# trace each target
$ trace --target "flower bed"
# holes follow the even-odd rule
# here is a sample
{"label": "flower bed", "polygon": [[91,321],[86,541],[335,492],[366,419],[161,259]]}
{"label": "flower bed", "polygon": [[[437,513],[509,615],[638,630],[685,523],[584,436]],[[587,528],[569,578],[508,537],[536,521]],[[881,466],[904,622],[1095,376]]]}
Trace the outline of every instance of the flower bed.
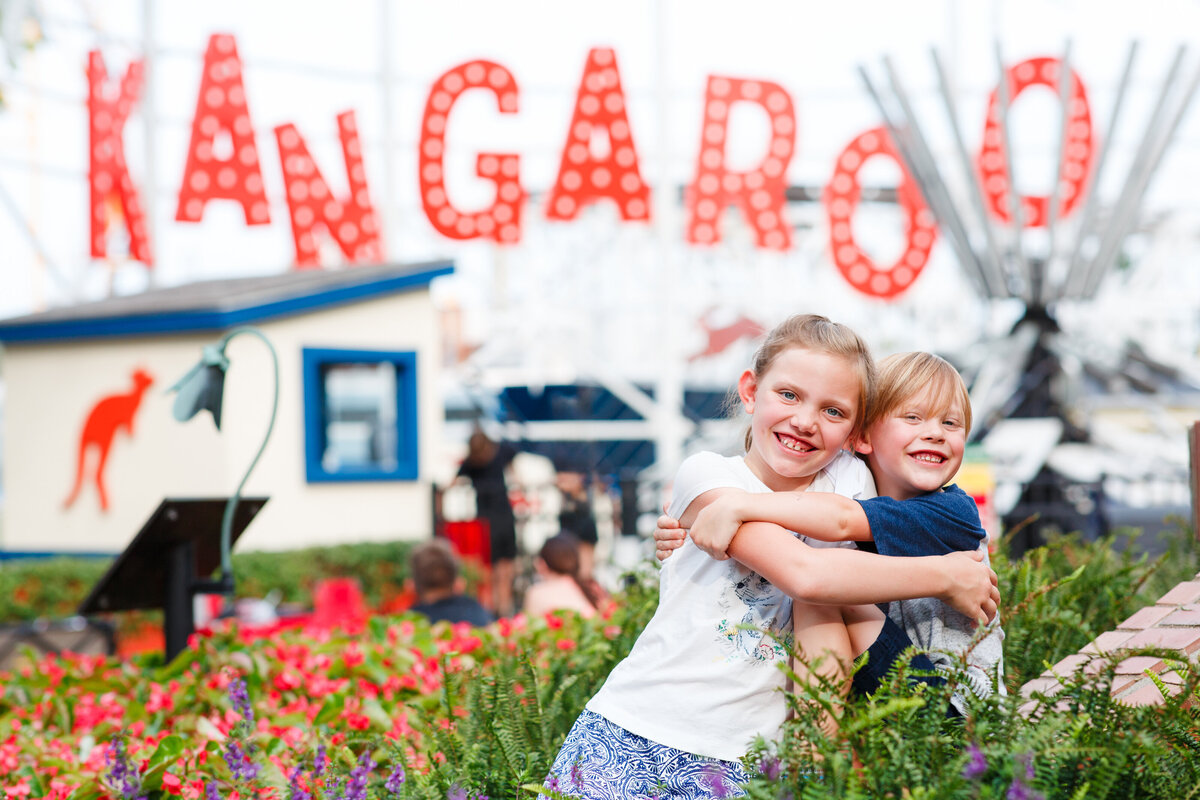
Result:
{"label": "flower bed", "polygon": [[[225,629],[201,638],[169,665],[153,654],[120,659],[52,655],[0,679],[0,785],[8,797],[96,800],[100,798],[330,800],[398,797],[437,800],[526,797],[542,782],[566,731],[585,702],[635,639],[654,607],[656,595],[652,579],[633,584],[609,613],[588,621],[565,613],[532,620],[516,617],[483,629],[427,624],[413,616],[373,617],[357,628],[282,630],[264,639]],[[1194,550],[1177,550],[1156,564],[1114,554],[1108,542],[1086,545],[1068,538],[1013,565],[997,557],[1008,614],[1009,698],[976,702],[969,723],[944,717],[945,693],[912,688],[902,673],[873,700],[847,703],[838,736],[824,735],[812,711],[833,699],[831,687],[815,687],[780,742],[764,743],[751,758],[759,773],[747,789],[754,798],[802,797],[1185,797],[1200,781],[1200,680],[1194,666],[1176,660],[1181,683],[1162,705],[1129,709],[1112,700],[1106,667],[1069,677],[1054,697],[1033,697],[1033,705],[1018,714],[1020,684],[1137,609],[1141,592],[1156,596],[1161,585],[1196,567]]]}

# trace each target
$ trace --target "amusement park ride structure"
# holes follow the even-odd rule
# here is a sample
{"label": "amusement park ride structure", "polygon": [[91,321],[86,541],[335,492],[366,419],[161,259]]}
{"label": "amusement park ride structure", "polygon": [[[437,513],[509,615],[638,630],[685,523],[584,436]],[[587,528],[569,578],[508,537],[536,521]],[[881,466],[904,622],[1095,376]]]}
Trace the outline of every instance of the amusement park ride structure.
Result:
{"label": "amusement park ride structure", "polygon": [[[1009,333],[978,345],[969,363],[958,364],[969,381],[976,423],[971,438],[983,442],[999,472],[1024,450],[1020,490],[1011,492],[998,504],[1009,527],[1035,517],[1018,546],[1034,543],[1041,527],[1099,532],[1115,522],[1104,513],[1114,505],[1105,495],[1105,465],[1149,454],[1123,452],[1131,443],[1103,439],[1083,402],[1089,382],[1102,392],[1128,391],[1169,418],[1165,408],[1171,397],[1200,395],[1200,376],[1150,357],[1134,338],[1126,341],[1122,353],[1105,353],[1063,331],[1056,316],[1059,307],[1088,305],[1119,264],[1127,238],[1138,230],[1142,200],[1200,85],[1200,68],[1188,80],[1179,80],[1187,50],[1181,45],[1174,55],[1117,196],[1106,203],[1098,190],[1119,125],[1138,49],[1137,42],[1130,45],[1098,157],[1091,173],[1071,155],[1072,137],[1079,138],[1080,85],[1071,68],[1070,42],[1059,60],[1032,61],[1006,70],[999,43],[995,53],[1001,79],[991,101],[984,151],[977,169],[967,155],[947,72],[936,50],[931,53],[956,153],[958,182],[932,155],[926,121],[919,117],[892,61],[883,59],[886,88],[860,66],[861,79],[883,119],[909,176],[914,179],[975,290],[987,301],[1016,300],[1024,309]],[[1063,112],[1057,134],[1059,178],[1039,209],[1015,192],[1009,147],[1011,101],[1032,78],[1056,87]],[[1187,474],[1187,465],[1161,452],[1158,476]],[[1067,202],[1084,201],[1077,223],[1065,224],[1062,211]],[[1003,169],[988,177],[987,146],[998,152]],[[1046,233],[1035,240],[1025,222],[1037,216]],[[1044,74],[1022,78],[1019,70],[1040,65]],[[1008,203],[986,208],[997,196]],[[1176,497],[1168,506],[1185,509]],[[1021,432],[1006,438],[1005,429]]]}

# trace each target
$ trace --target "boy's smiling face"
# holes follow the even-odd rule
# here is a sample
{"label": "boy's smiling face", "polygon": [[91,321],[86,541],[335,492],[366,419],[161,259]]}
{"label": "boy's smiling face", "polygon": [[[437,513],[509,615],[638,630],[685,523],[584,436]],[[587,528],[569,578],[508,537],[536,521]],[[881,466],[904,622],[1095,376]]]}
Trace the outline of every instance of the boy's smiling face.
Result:
{"label": "boy's smiling face", "polygon": [[960,402],[954,399],[947,408],[935,388],[927,386],[907,398],[889,413],[871,425],[858,449],[867,456],[879,495],[903,500],[938,490],[948,483],[958,471],[963,458],[967,432]]}

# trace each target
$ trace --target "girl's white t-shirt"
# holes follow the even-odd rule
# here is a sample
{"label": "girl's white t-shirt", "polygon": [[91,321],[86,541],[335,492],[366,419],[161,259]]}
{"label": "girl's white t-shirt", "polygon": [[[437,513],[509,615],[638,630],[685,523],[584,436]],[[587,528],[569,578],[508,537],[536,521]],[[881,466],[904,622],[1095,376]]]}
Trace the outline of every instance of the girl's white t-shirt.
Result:
{"label": "girl's white t-shirt", "polygon": [[[715,561],[694,545],[690,539],[662,564],[659,606],[627,657],[617,665],[586,708],[637,735],[689,753],[732,761],[744,755],[757,735],[776,739],[786,714],[783,666],[792,640],[792,600],[755,572],[733,560]],[[678,518],[701,493],[720,488],[734,488],[756,493],[771,491],[750,470],[742,458],[703,452],[687,458],[678,470],[668,515]],[[875,495],[874,485],[865,463],[844,451],[814,478],[807,491],[827,491],[860,500]],[[839,545],[799,537],[815,548]]]}

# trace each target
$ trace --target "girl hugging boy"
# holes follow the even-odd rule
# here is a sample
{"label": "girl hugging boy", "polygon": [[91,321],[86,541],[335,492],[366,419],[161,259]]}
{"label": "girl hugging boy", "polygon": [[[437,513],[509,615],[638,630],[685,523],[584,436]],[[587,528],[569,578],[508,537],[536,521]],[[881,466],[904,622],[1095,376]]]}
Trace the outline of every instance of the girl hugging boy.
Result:
{"label": "girl hugging boy", "polygon": [[[877,373],[865,344],[851,329],[815,315],[796,315],[773,329],[738,383],[738,397],[751,418],[744,456],[694,455],[681,465],[673,487],[673,500],[658,532],[660,556],[679,548],[661,569],[659,607],[627,657],[617,666],[577,720],[557,756],[548,789],[589,799],[639,797],[690,798],[735,796],[748,775],[740,760],[756,736],[775,738],[786,716],[782,662],[789,649],[778,642],[793,630],[806,653],[832,652],[839,666],[895,630],[872,604],[932,597],[955,611],[953,622],[992,619],[999,599],[994,575],[976,547],[983,533],[966,547],[970,532],[946,536],[942,547],[922,546],[920,555],[897,544],[905,538],[889,532],[910,524],[884,510],[865,522],[858,518],[876,488],[866,464],[851,453],[855,447],[868,454],[891,433],[869,414]],[[944,432],[938,442],[881,464],[888,470],[876,478],[885,491],[914,482],[931,494],[955,473],[963,445],[947,444]],[[775,500],[830,498],[838,504],[776,514]],[[853,542],[873,539],[878,553],[855,548]],[[943,412],[937,393],[931,410]]]}

